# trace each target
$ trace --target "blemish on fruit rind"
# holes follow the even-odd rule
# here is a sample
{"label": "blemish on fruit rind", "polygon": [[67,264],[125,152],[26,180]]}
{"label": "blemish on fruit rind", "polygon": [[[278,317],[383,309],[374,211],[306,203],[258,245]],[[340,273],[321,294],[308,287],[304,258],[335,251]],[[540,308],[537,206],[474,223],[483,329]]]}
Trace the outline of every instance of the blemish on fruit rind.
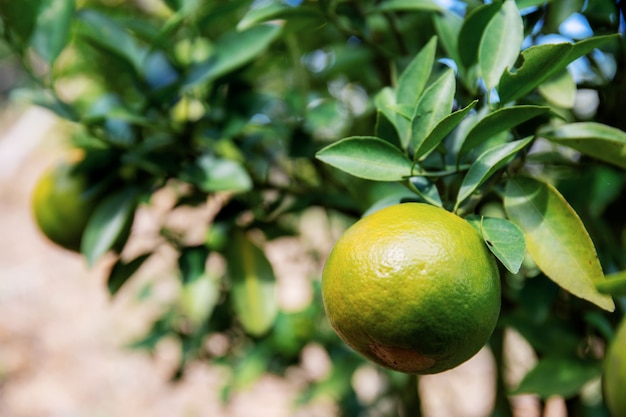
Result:
{"label": "blemish on fruit rind", "polygon": [[377,344],[369,344],[370,351],[380,360],[381,364],[398,371],[417,374],[426,372],[435,365],[436,361],[434,358],[425,356],[412,349],[390,346],[385,346]]}

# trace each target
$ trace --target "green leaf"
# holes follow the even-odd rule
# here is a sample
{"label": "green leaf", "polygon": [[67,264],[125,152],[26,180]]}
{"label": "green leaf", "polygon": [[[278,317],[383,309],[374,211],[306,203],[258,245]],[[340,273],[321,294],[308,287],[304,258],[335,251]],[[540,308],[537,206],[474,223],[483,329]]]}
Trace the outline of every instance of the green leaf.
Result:
{"label": "green leaf", "polygon": [[384,114],[387,119],[391,122],[395,129],[403,149],[407,148],[410,138],[410,115],[408,118],[399,112],[398,105],[396,102],[396,95],[393,89],[385,87],[375,96],[374,101],[376,108]]}
{"label": "green leaf", "polygon": [[266,372],[270,363],[272,362],[272,352],[264,345],[260,343],[254,343],[237,362],[233,370],[233,376],[232,385],[228,388],[235,390],[243,390],[250,387],[262,377]]}
{"label": "green leaf", "polygon": [[326,147],[316,153],[316,158],[334,167],[361,178],[380,181],[399,181],[411,175],[412,163],[400,150],[382,139],[374,137],[350,137],[345,138]]}
{"label": "green leaf", "polygon": [[505,191],[504,205],[508,218],[519,226],[525,235],[528,252],[538,266],[547,276],[564,289],[576,296],[589,301],[608,311],[613,311],[615,307],[611,297],[598,293],[594,284],[603,280],[604,276],[591,239],[578,215],[553,186],[525,177],[515,177],[508,181]]}
{"label": "green leaf", "polygon": [[439,145],[454,128],[458,126],[466,115],[479,101],[475,100],[464,108],[450,114],[445,117],[435,126],[424,140],[418,149],[415,150],[414,161],[426,156]]}
{"label": "green leaf", "polygon": [[133,187],[127,187],[119,190],[109,195],[101,201],[95,209],[89,220],[84,232],[81,244],[81,251],[85,256],[90,267],[103,255],[115,245],[122,236],[129,226],[132,221],[137,203],[137,199],[139,194],[137,189]]}
{"label": "green leaf", "polygon": [[323,16],[320,12],[319,8],[305,5],[293,6],[280,2],[275,2],[267,4],[261,3],[262,5],[259,7],[254,6],[249,9],[237,25],[237,30],[242,31],[247,29],[256,24],[278,19],[288,19],[294,17],[306,17],[317,18]]}
{"label": "green leaf", "polygon": [[275,280],[273,269],[262,250],[257,246],[241,231],[236,231],[225,252],[228,276],[231,284],[231,292],[233,308],[246,331],[251,335],[260,336],[266,333],[272,326],[278,311],[276,299]]}
{"label": "green leaf", "polygon": [[538,86],[538,91],[545,100],[554,105],[561,108],[570,109],[574,106],[575,98],[577,90],[577,85],[571,74],[566,70],[564,70],[554,75]]}
{"label": "green leaf", "polygon": [[259,24],[240,32],[234,30],[227,33],[217,40],[214,46],[213,52],[210,57],[203,62],[196,65],[191,68],[190,73],[186,81],[185,86],[189,88],[210,83],[216,79],[246,64],[251,61],[265,50],[281,33],[281,26],[273,24]]}
{"label": "green leaf", "polygon": [[604,44],[610,40],[615,39],[620,35],[607,35],[586,39],[573,44],[569,43],[536,45],[524,50],[521,55],[523,62],[521,66],[513,70],[505,71],[500,80],[498,88],[498,92],[501,102],[505,103],[519,99],[527,94],[557,73],[561,72],[572,62]]}
{"label": "green leaf", "polygon": [[163,2],[173,11],[194,9],[199,4],[201,0],[164,0]]}
{"label": "green leaf", "polygon": [[377,115],[375,129],[375,136],[382,139],[399,148],[402,146],[399,139],[397,131],[394,125],[388,118],[383,111],[377,109]]}
{"label": "green leaf", "polygon": [[442,9],[436,1],[432,0],[388,0],[383,2],[374,9],[374,11],[390,12],[397,11],[413,11],[436,12],[442,11]]}
{"label": "green leaf", "polygon": [[430,76],[434,62],[437,44],[437,37],[432,37],[429,42],[425,45],[410,63],[399,77],[396,95],[396,104],[407,104],[413,109],[417,103],[419,98],[424,90]]}
{"label": "green leaf", "polygon": [[120,24],[101,13],[94,10],[86,9],[82,9],[75,14],[77,18],[76,23],[77,33],[95,45],[107,51],[116,55],[126,61],[134,70],[136,74],[140,74],[143,66],[143,62],[146,56],[146,49],[141,46]]}
{"label": "green leaf", "polygon": [[410,146],[415,150],[420,148],[428,135],[439,122],[451,112],[456,86],[454,73],[452,69],[447,69],[433,84],[428,87],[418,102],[413,117],[411,128],[411,135]]}
{"label": "green leaf", "polygon": [[522,105],[502,108],[488,114],[475,125],[472,127],[464,141],[459,152],[459,157],[470,151],[497,134],[501,132],[507,131],[522,123],[547,112],[551,109],[545,106]]}
{"label": "green leaf", "polygon": [[400,204],[401,202],[409,200],[410,201],[415,199],[415,194],[409,190],[403,187],[403,188],[393,192],[379,199],[369,207],[363,212],[362,217],[366,217],[366,216],[382,209],[393,205]]}
{"label": "green leaf", "polygon": [[440,207],[444,207],[438,190],[436,186],[432,181],[427,178],[423,176],[414,176],[409,179],[412,190],[424,201],[428,203]]}
{"label": "green leaf", "polygon": [[480,155],[472,165],[463,180],[458,193],[455,205],[455,209],[479,187],[501,168],[512,160],[517,152],[525,147],[532,141],[533,136],[522,140],[506,143],[489,149]]}
{"label": "green leaf", "polygon": [[472,216],[467,219],[481,235],[489,249],[511,273],[517,274],[525,257],[526,247],[524,236],[521,230],[513,223],[505,219],[500,218]]}
{"label": "green leaf", "polygon": [[599,123],[591,122],[583,122],[579,123],[572,123],[563,125],[551,130],[542,131],[541,135],[553,142],[570,147],[584,154],[615,165],[622,168],[626,168],[626,133],[619,129]]}
{"label": "green leaf", "polygon": [[463,22],[463,19],[455,13],[446,11],[442,13],[439,13],[433,16],[433,22],[439,39],[445,51],[455,62],[460,64],[461,62],[458,49],[458,41],[460,29]]}
{"label": "green leaf", "polygon": [[522,10],[528,8],[541,6],[545,5],[546,1],[547,0],[516,0],[516,3],[519,9]]}
{"label": "green leaf", "polygon": [[280,18],[282,14],[289,10],[297,9],[296,7],[286,4],[277,2],[265,3],[261,2],[259,6],[252,6],[246,13],[237,25],[236,28],[239,32],[247,29],[258,23]]}
{"label": "green leaf", "polygon": [[606,276],[604,281],[597,282],[596,287],[598,291],[604,294],[609,294],[613,296],[626,296],[626,271],[622,271],[612,274]]}
{"label": "green leaf", "polygon": [[198,279],[205,274],[205,270],[206,262],[210,252],[205,246],[196,246],[183,248],[178,260],[178,264],[182,277],[182,283],[190,283]]}
{"label": "green leaf", "polygon": [[36,21],[38,17],[41,4],[46,2],[39,0],[21,0],[17,7],[15,0],[0,0],[0,16],[5,27],[9,28],[18,39],[24,48],[28,43],[36,26]]}
{"label": "green leaf", "polygon": [[460,62],[464,67],[468,68],[478,61],[478,53],[482,37],[485,30],[491,20],[502,7],[502,3],[498,2],[494,2],[473,9],[466,17],[460,29],[458,37],[458,50],[460,57]]}
{"label": "green leaf", "polygon": [[506,0],[498,11],[490,20],[488,24],[485,28],[479,45],[478,56],[478,60],[481,74],[487,88],[492,89],[497,85],[500,78],[505,69],[513,65],[519,53],[523,40],[524,35],[523,24],[518,8],[513,0]]}
{"label": "green leaf", "polygon": [[600,376],[602,372],[602,363],[598,361],[591,362],[573,358],[563,357],[547,357],[539,361],[536,365],[524,378],[512,394],[532,393],[536,394],[545,399],[551,396],[561,396],[567,398],[573,397],[580,392],[584,385]]}
{"label": "green leaf", "polygon": [[128,262],[123,261],[122,259],[118,259],[111,270],[107,282],[107,287],[110,295],[114,296],[130,277],[134,275],[141,266],[151,255],[151,253],[144,254],[137,257]]}
{"label": "green leaf", "polygon": [[403,104],[399,103],[392,106],[391,105],[391,109],[394,111],[396,115],[396,119],[403,119],[407,121],[411,121],[412,120],[412,116],[415,110],[414,106],[410,106],[406,104]]}
{"label": "green leaf", "polygon": [[194,184],[204,191],[209,192],[229,191],[238,193],[249,191],[253,185],[251,177],[243,166],[238,162],[233,160],[218,158],[209,154],[205,154],[198,158],[193,165],[187,166],[181,173],[180,178]]}
{"label": "green leaf", "polygon": [[43,2],[37,17],[36,27],[33,33],[30,43],[38,54],[51,65],[56,59],[67,44],[69,31],[74,13],[75,7],[75,0],[50,0],[46,2]]}
{"label": "green leaf", "polygon": [[181,311],[195,326],[200,326],[210,316],[218,302],[220,294],[220,281],[206,273],[204,273],[192,281],[186,282],[182,287],[178,304]]}

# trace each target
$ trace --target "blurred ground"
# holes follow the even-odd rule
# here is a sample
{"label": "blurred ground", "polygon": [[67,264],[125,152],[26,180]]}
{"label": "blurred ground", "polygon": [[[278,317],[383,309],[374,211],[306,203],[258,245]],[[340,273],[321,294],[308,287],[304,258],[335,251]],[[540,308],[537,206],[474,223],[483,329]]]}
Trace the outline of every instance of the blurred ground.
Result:
{"label": "blurred ground", "polygon": [[[204,364],[192,364],[182,383],[171,384],[168,379],[177,362],[176,346],[164,342],[153,358],[142,352],[126,350],[124,345],[143,332],[154,314],[173,292],[167,252],[141,270],[141,278],[133,280],[134,290],[124,292],[113,301],[108,298],[101,265],[89,271],[81,257],[50,244],[39,234],[31,218],[29,207],[30,190],[41,173],[60,157],[58,141],[52,137],[58,129],[55,120],[45,111],[29,110],[24,113],[5,113],[0,121],[0,416],[5,417],[222,417],[288,416],[309,417],[337,415],[331,404],[322,404],[296,412],[290,406],[298,388],[298,377],[284,379],[267,375],[256,386],[235,395],[231,404],[221,405],[219,394],[224,371]],[[447,373],[423,378],[420,386],[427,417],[488,417],[493,397],[493,359],[486,349],[467,364]],[[354,382],[363,401],[376,393],[377,373],[367,366]],[[539,417],[537,400],[532,397],[522,397],[516,400],[516,417]],[[131,295],[148,278],[159,283],[150,302],[138,303]],[[289,246],[271,248],[269,255],[279,273],[290,260]],[[558,401],[543,416],[558,417],[564,415]],[[527,363],[522,350],[519,363]]]}

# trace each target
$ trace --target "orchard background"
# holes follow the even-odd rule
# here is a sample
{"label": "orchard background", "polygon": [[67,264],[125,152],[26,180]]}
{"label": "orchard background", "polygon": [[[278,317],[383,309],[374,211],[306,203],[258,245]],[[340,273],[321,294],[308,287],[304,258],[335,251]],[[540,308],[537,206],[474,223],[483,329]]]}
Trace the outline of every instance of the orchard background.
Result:
{"label": "orchard background", "polygon": [[[459,213],[474,223],[500,262],[503,288],[503,313],[488,348],[481,353],[487,407],[475,415],[520,416],[519,398],[534,398],[534,412],[557,401],[567,416],[609,416],[602,397],[603,357],[625,310],[626,224],[623,210],[626,158],[624,2],[604,1],[377,1],[113,1],[31,0],[20,3],[1,0],[3,97],[2,206],[13,207],[10,196],[24,202],[38,174],[73,150],[81,149],[76,171],[89,177],[103,198],[87,224],[72,280],[62,280],[69,293],[96,283],[100,292],[93,301],[103,309],[122,310],[114,345],[131,348],[134,355],[171,355],[160,375],[180,391],[208,364],[214,375],[210,405],[226,411],[241,393],[270,378],[291,393],[280,397],[285,407],[303,415],[417,415],[428,412],[426,389],[437,380],[393,373],[370,366],[338,340],[327,323],[319,297],[319,270],[336,237],[364,213],[402,201],[425,201]],[[3,245],[2,286],[25,298],[40,285],[16,287],[17,275],[26,274],[31,285],[55,259],[43,246],[18,244],[35,230],[31,223],[22,234],[11,220]],[[63,308],[41,293],[25,305],[5,291],[3,304],[11,306],[4,345],[12,344],[22,315],[47,305],[44,316]],[[38,355],[26,337],[25,349],[8,349],[0,369],[3,388],[20,380],[14,362],[29,363]],[[47,338],[69,350],[76,335],[96,335],[79,306],[62,326],[72,336]],[[511,376],[520,349],[527,353],[522,376]],[[469,415],[471,405],[453,397],[444,401],[462,405],[456,415]],[[37,142],[36,125],[46,134]],[[17,264],[12,253],[26,253]],[[28,212],[12,211],[24,221]],[[121,366],[114,354],[109,366]],[[12,181],[19,172],[25,182]]]}

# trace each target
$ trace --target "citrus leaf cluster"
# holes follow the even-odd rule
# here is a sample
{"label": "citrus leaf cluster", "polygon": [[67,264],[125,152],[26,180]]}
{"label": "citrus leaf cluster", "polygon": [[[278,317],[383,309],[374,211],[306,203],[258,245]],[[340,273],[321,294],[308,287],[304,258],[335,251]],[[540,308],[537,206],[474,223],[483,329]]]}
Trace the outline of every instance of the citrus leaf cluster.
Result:
{"label": "citrus leaf cluster", "polygon": [[[445,207],[459,213],[467,212],[474,205],[473,200],[502,184],[507,186],[501,191],[507,216],[517,227],[508,229],[521,230],[527,244],[508,245],[506,239],[486,240],[493,251],[511,273],[517,273],[527,250],[543,273],[569,292],[611,311],[615,308],[611,297],[599,293],[595,286],[604,276],[593,245],[580,219],[554,187],[544,181],[529,179],[517,173],[524,168],[508,169],[516,159],[523,165],[523,156],[531,150],[538,137],[571,147],[589,156],[615,164],[625,161],[620,147],[624,140],[622,130],[595,123],[562,124],[554,128],[538,123],[530,136],[516,141],[514,134],[517,127],[532,120],[550,120],[550,106],[511,104],[508,89],[504,88],[506,103],[491,103],[477,110],[475,100],[462,109],[452,113],[452,101],[455,96],[455,76],[451,68],[433,72],[436,38],[432,38],[424,47],[401,75],[395,88],[386,88],[377,96],[378,124],[377,131],[382,131],[382,120],[394,127],[398,141],[376,137],[347,137],[326,147],[315,154],[318,159],[355,176],[375,181],[399,181],[414,191],[418,200]],[[468,16],[463,27],[469,27],[485,20],[489,22],[485,30],[495,30],[515,14],[516,4],[507,1],[483,6]],[[479,52],[476,57],[465,49],[462,65],[481,65],[483,81],[493,88],[499,80],[507,80],[504,66],[485,61]],[[569,52],[558,63],[566,66],[588,50],[586,45],[598,45],[612,38],[604,37],[562,47]],[[446,202],[439,192],[447,188],[456,189],[456,198]],[[544,80],[530,77],[523,88],[534,89]],[[508,47],[519,50],[518,40],[501,37]],[[526,68],[535,66],[534,55],[524,56]],[[550,204],[543,200],[535,200],[543,193],[553,197]],[[457,183],[446,181],[446,177],[458,177]],[[409,85],[414,85],[413,96],[403,93],[410,90]],[[424,85],[423,80],[432,76],[430,84]],[[464,132],[462,121],[471,125]],[[480,52],[482,39],[475,47]],[[499,77],[493,81],[494,70]]]}

